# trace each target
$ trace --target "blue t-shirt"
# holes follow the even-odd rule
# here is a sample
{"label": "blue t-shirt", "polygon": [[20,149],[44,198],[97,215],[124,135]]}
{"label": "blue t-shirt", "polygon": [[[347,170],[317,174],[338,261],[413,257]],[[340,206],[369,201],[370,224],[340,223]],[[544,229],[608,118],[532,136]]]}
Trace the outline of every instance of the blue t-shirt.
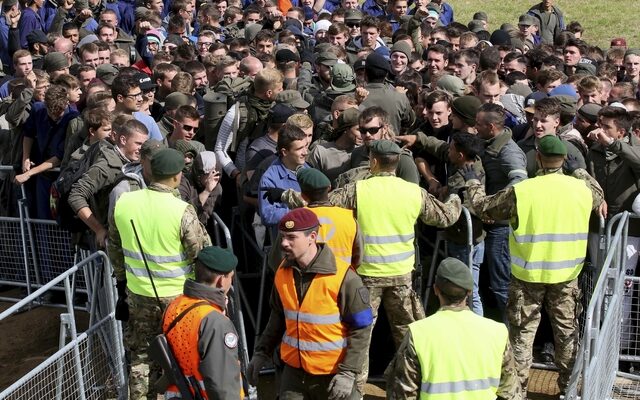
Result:
{"label": "blue t-shirt", "polygon": [[145,125],[149,133],[149,139],[155,139],[161,141],[163,140],[163,137],[156,122],[152,117],[141,112],[134,112],[133,115],[138,121]]}

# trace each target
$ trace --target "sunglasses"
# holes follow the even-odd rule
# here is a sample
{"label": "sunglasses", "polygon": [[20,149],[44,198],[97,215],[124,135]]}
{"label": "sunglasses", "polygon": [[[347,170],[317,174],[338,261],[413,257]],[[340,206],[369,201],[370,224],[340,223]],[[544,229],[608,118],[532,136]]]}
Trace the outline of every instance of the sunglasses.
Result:
{"label": "sunglasses", "polygon": [[183,129],[187,132],[191,132],[192,130],[194,131],[198,129],[198,127],[193,126],[180,123],[181,126],[182,124]]}
{"label": "sunglasses", "polygon": [[377,126],[379,127],[364,128],[360,127],[359,130],[362,136],[363,135],[367,135],[365,134],[374,135],[378,133],[378,131],[383,127],[381,126]]}
{"label": "sunglasses", "polygon": [[356,22],[352,23],[345,23],[346,26],[350,28],[355,28],[360,26],[360,23]]}

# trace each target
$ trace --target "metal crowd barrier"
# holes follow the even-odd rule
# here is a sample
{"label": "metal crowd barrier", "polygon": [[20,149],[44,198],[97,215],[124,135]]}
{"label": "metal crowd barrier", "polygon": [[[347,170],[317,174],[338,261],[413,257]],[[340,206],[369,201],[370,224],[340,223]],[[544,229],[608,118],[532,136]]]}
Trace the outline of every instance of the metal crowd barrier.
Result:
{"label": "metal crowd barrier", "polygon": [[[55,221],[35,219],[30,218],[28,208],[26,195],[24,187],[20,185],[20,194],[17,205],[19,217],[0,217],[0,281],[0,285],[11,286],[25,288],[27,295],[31,294],[32,290],[45,284],[66,271],[69,265],[73,265],[81,259],[85,258],[87,254],[76,249],[72,243],[71,234],[58,226]],[[76,276],[74,284],[80,292],[88,293],[87,277],[82,273]],[[25,296],[0,297],[3,301],[16,301]],[[8,166],[0,166],[0,172],[12,171],[14,167]],[[61,286],[56,287],[62,291]]]}
{"label": "metal crowd barrier", "polygon": [[[60,349],[31,371],[0,393],[0,399],[25,400],[35,399],[82,400],[112,398],[127,399],[124,354],[121,331],[114,315],[115,303],[115,288],[113,282],[111,266],[105,253],[97,252],[70,268],[22,300],[0,314],[0,321],[9,319],[13,315],[28,307],[44,294],[59,285],[63,285],[66,301],[66,312],[61,314]],[[96,269],[96,265],[101,267],[91,275],[91,311],[89,325],[86,331],[78,332],[73,304],[73,281],[75,276],[81,272]],[[71,338],[66,344],[66,337]]]}

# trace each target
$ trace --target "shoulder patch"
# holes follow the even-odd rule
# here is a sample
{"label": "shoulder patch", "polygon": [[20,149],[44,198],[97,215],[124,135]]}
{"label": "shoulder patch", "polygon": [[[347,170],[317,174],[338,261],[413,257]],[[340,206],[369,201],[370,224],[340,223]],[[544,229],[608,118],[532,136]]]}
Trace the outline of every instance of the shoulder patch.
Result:
{"label": "shoulder patch", "polygon": [[225,334],[224,338],[224,342],[227,347],[231,349],[233,349],[237,347],[238,342],[238,338],[236,334],[232,332],[229,332]]}
{"label": "shoulder patch", "polygon": [[370,304],[370,298],[368,289],[365,287],[361,287],[357,290],[360,297],[363,302],[364,303],[368,305]]}

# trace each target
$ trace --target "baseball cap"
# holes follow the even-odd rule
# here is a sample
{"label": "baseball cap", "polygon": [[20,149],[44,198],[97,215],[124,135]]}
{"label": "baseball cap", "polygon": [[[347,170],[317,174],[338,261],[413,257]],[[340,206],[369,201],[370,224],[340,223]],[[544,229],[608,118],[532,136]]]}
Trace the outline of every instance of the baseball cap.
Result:
{"label": "baseball cap", "polygon": [[133,77],[139,84],[141,90],[144,91],[150,91],[156,88],[158,86],[157,85],[153,83],[151,77],[150,78],[147,74],[140,72],[133,75]]}
{"label": "baseball cap", "polygon": [[48,43],[48,39],[45,33],[41,30],[33,30],[26,36],[28,44],[43,43],[45,44]]}
{"label": "baseball cap", "polygon": [[112,85],[115,78],[119,74],[119,69],[115,65],[109,64],[102,64],[97,67],[96,72],[96,77],[106,84],[110,86]]}

